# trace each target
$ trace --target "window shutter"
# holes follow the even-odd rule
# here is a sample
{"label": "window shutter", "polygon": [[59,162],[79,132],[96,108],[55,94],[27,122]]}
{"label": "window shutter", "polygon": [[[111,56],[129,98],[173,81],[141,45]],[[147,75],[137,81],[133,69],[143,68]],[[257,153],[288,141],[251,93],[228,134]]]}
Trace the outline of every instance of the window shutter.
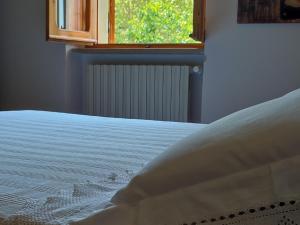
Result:
{"label": "window shutter", "polygon": [[[47,26],[48,24],[47,35],[48,40],[57,40],[76,43],[90,44],[97,43],[97,15],[98,5],[97,0],[48,0],[47,5],[48,17]],[[65,9],[61,9],[62,6]]]}
{"label": "window shutter", "polygon": [[109,42],[109,24],[110,6],[110,1],[112,0],[98,0],[98,44],[108,44]]}
{"label": "window shutter", "polygon": [[205,16],[206,0],[194,0],[194,7],[193,24],[193,33],[189,36],[192,38],[197,41],[205,42]]}

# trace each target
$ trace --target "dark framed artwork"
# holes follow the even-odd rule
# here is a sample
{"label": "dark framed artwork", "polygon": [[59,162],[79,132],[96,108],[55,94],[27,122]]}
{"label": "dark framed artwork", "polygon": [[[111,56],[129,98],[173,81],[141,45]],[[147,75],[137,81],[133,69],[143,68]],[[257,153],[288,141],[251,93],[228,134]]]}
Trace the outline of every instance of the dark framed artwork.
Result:
{"label": "dark framed artwork", "polygon": [[300,23],[300,0],[238,0],[238,23]]}

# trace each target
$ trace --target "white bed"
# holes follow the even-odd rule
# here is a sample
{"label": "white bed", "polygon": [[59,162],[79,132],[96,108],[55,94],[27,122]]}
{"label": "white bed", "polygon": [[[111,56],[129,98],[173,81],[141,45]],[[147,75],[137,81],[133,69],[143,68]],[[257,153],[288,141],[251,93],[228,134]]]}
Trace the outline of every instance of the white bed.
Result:
{"label": "white bed", "polygon": [[131,180],[129,184],[110,199],[113,205],[108,208],[85,219],[71,225],[215,225],[291,225],[300,224],[300,129],[300,88],[280,98],[269,101],[235,113],[210,124],[174,145],[153,160]]}
{"label": "white bed", "polygon": [[0,112],[0,225],[19,224],[68,224],[72,221],[81,220],[108,206],[111,198],[119,189],[124,187],[137,172],[147,163],[179,140],[202,128],[207,125],[166,122],[117,119],[83,116],[57,113],[34,111],[13,111],[11,112]]}

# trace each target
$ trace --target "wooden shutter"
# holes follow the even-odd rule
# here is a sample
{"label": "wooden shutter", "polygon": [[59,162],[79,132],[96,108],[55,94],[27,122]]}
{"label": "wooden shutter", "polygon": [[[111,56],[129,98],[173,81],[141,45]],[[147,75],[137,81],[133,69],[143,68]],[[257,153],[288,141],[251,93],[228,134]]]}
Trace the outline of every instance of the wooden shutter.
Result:
{"label": "wooden shutter", "polygon": [[109,42],[109,25],[110,6],[110,2],[113,0],[98,0],[98,44],[108,44]]}
{"label": "wooden shutter", "polygon": [[48,39],[53,40],[58,40],[78,43],[89,44],[97,43],[97,17],[98,5],[97,0],[63,0],[65,5],[64,20],[64,26],[59,27],[59,10],[59,6],[60,0],[48,0],[48,35]]}
{"label": "wooden shutter", "polygon": [[189,36],[192,38],[197,41],[205,42],[205,14],[206,4],[206,0],[194,0],[194,6],[193,25],[193,33]]}

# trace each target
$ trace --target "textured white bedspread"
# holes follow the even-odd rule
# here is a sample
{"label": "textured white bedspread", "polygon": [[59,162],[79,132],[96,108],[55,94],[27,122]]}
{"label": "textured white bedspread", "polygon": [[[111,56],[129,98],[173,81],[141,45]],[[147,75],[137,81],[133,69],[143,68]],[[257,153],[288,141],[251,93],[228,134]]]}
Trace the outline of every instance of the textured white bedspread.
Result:
{"label": "textured white bedspread", "polygon": [[116,191],[125,186],[133,175],[137,172],[149,161],[180,139],[200,129],[206,125],[150,121],[103,118],[35,111],[20,111],[16,112],[0,112],[0,225],[21,224],[65,224],[85,218],[109,205],[110,198],[114,195]]}

